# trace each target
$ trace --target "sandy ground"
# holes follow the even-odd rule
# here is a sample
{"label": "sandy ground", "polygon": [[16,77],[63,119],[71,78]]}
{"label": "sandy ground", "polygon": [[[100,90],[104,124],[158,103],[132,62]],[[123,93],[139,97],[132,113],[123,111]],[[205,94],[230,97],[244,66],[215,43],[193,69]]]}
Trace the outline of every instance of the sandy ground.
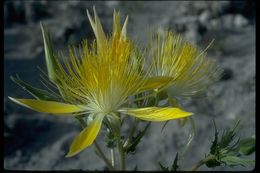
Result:
{"label": "sandy ground", "polygon": [[[212,120],[214,118],[219,129],[223,129],[232,125],[237,118],[242,119],[242,124],[239,137],[248,137],[255,134],[255,15],[254,5],[245,3],[215,2],[161,2],[127,2],[110,1],[106,2],[89,2],[66,1],[62,3],[57,2],[47,3],[43,0],[42,3],[15,3],[11,9],[10,4],[5,3],[4,59],[4,169],[17,170],[73,170],[77,169],[86,170],[103,170],[106,165],[95,155],[93,146],[76,156],[68,159],[64,157],[74,136],[80,131],[80,127],[75,120],[65,117],[59,117],[38,113],[17,105],[8,100],[7,96],[20,97],[30,96],[10,80],[10,75],[18,74],[24,80],[36,86],[41,86],[38,66],[45,70],[43,46],[39,22],[42,21],[51,31],[56,47],[61,50],[65,49],[67,44],[78,44],[83,37],[91,39],[94,37],[86,16],[85,9],[90,9],[95,5],[104,26],[105,31],[111,31],[113,8],[121,10],[122,16],[129,16],[128,32],[130,37],[146,46],[149,42],[150,31],[160,31],[166,28],[183,34],[186,39],[204,48],[211,40],[215,39],[213,46],[208,50],[208,56],[216,60],[225,71],[225,76],[206,93],[209,97],[201,99],[186,99],[181,101],[184,108],[195,113],[194,117],[197,128],[197,133],[191,147],[186,156],[181,162],[183,167],[189,168],[208,152],[213,136],[214,131]],[[138,170],[160,170],[157,162],[161,161],[164,165],[170,165],[175,157],[176,152],[180,150],[188,138],[189,127],[180,128],[175,120],[166,125],[165,130],[161,133],[162,123],[152,123],[151,127],[139,145],[136,154],[127,156],[127,169],[132,170],[138,164]],[[254,167],[238,167],[233,168],[219,167],[214,170],[250,170]],[[98,136],[98,142],[104,147],[104,131]],[[200,170],[209,170],[205,166]],[[125,124],[125,131],[129,124]]]}

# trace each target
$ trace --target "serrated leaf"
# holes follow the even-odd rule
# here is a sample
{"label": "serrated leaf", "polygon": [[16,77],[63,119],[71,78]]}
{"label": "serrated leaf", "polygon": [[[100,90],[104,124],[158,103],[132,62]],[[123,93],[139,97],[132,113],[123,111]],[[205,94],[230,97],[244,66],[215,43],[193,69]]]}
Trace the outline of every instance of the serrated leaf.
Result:
{"label": "serrated leaf", "polygon": [[240,122],[241,121],[237,121],[237,122],[233,127],[228,129],[229,130],[224,131],[221,138],[219,142],[219,146],[220,148],[224,148],[228,147],[235,137],[236,135],[235,131]]}
{"label": "serrated leaf", "polygon": [[214,129],[215,129],[214,141],[213,141],[210,149],[210,153],[214,155],[215,154],[217,153],[218,147],[218,133],[215,121],[214,120],[213,118]]}
{"label": "serrated leaf", "polygon": [[220,162],[215,159],[213,160],[211,160],[205,163],[205,165],[209,168],[213,168],[221,165],[221,162]]}
{"label": "serrated leaf", "polygon": [[111,125],[108,120],[109,119],[104,118],[103,123],[106,127],[107,129],[111,129],[106,133],[105,143],[106,141],[106,146],[109,148],[115,148],[116,146],[117,140],[116,135],[110,130],[112,129]]}
{"label": "serrated leaf", "polygon": [[227,156],[222,158],[221,157],[221,162],[225,163],[226,165],[233,166],[241,165],[242,166],[252,165],[256,163],[255,162],[254,160],[246,159],[241,158],[236,156]]}
{"label": "serrated leaf", "polygon": [[140,142],[142,138],[146,132],[151,123],[152,122],[148,122],[143,131],[139,131],[139,133],[135,136],[137,137],[133,137],[131,141],[132,141],[130,146],[126,148],[126,153],[134,153],[136,151],[136,147]]}
{"label": "serrated leaf", "polygon": [[239,153],[243,154],[244,155],[249,155],[255,152],[255,137],[249,137],[251,138],[247,138],[240,141],[239,146]]}
{"label": "serrated leaf", "polygon": [[32,95],[32,96],[38,100],[54,101],[58,101],[58,99],[50,94],[50,93],[45,90],[40,89],[33,87],[27,83],[23,81],[17,76],[16,78],[12,76],[11,75],[11,80],[20,86],[26,91]]}

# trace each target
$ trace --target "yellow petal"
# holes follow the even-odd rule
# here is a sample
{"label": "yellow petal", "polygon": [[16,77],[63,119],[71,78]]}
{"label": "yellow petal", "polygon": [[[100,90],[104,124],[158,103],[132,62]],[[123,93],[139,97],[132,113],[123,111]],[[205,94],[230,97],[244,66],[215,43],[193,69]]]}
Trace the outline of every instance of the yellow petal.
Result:
{"label": "yellow petal", "polygon": [[10,99],[16,103],[31,109],[40,112],[57,114],[70,113],[72,113],[82,111],[83,111],[83,106],[81,105],[76,105],[61,103],[53,101],[47,101],[31,99],[17,99],[10,97],[8,98]]}
{"label": "yellow petal", "polygon": [[87,14],[91,25],[97,40],[98,48],[102,49],[105,43],[106,37],[101,24],[99,17],[98,17],[96,12],[95,7],[93,7],[94,15],[94,20],[96,21],[93,21],[92,17],[90,15],[88,10],[87,9]]}
{"label": "yellow petal", "polygon": [[147,79],[145,83],[140,90],[140,92],[142,92],[147,90],[151,90],[155,89],[160,88],[168,84],[172,79],[173,78],[167,77],[159,76],[161,77],[151,77]]}
{"label": "yellow petal", "polygon": [[193,113],[184,111],[178,108],[172,108],[168,107],[164,108],[160,107],[148,107],[144,108],[130,108],[120,109],[119,112],[122,112],[129,115],[139,118],[143,120],[150,121],[165,121],[174,119],[183,118],[192,115],[192,114]]}
{"label": "yellow petal", "polygon": [[87,147],[91,145],[96,138],[101,127],[102,121],[104,116],[102,115],[97,115],[93,121],[82,131],[81,132],[73,141],[70,147],[69,152],[66,156],[67,157],[71,157],[77,154],[83,150]]}
{"label": "yellow petal", "polygon": [[121,30],[120,19],[120,12],[116,12],[114,9],[113,18],[113,33],[115,34],[120,33],[120,39],[126,40],[126,31],[128,23],[128,16],[127,16],[123,25],[122,29]]}
{"label": "yellow petal", "polygon": [[127,31],[126,31],[128,23],[128,16],[127,16],[123,25],[121,34],[122,38],[124,38],[125,40],[126,36]]}
{"label": "yellow petal", "polygon": [[117,33],[121,32],[120,19],[120,13],[115,11],[114,9],[113,18],[113,33]]}

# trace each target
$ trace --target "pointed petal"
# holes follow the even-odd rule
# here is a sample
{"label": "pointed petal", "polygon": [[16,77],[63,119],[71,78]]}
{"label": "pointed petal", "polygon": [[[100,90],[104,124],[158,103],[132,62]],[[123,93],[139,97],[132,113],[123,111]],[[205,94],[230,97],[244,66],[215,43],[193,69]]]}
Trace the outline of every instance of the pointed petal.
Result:
{"label": "pointed petal", "polygon": [[40,112],[48,113],[59,114],[70,113],[79,112],[84,110],[82,105],[76,105],[61,103],[53,101],[47,101],[31,99],[17,99],[10,97],[8,98],[16,103],[31,109]]}
{"label": "pointed petal", "polygon": [[193,113],[184,111],[178,108],[174,108],[166,107],[168,108],[156,107],[148,107],[144,108],[130,108],[120,109],[119,112],[121,112],[147,121],[164,121],[181,118],[186,117],[192,115],[192,114]]}
{"label": "pointed petal", "polygon": [[123,25],[121,33],[122,38],[124,38],[125,40],[126,36],[127,31],[126,31],[128,23],[128,16],[127,16]]}
{"label": "pointed petal", "polygon": [[105,34],[102,27],[100,20],[96,12],[95,7],[93,7],[94,13],[94,20],[95,20],[94,22],[90,14],[89,15],[89,11],[87,9],[87,14],[93,30],[96,37],[98,46],[100,49],[103,48],[104,45],[106,40]]}
{"label": "pointed petal", "polygon": [[121,31],[120,20],[120,15],[118,11],[117,13],[115,9],[114,11],[113,16],[113,33],[115,34]]}
{"label": "pointed petal", "polygon": [[70,147],[69,152],[66,156],[67,157],[71,157],[77,154],[83,150],[87,147],[91,145],[96,138],[100,130],[102,122],[104,116],[102,115],[97,115],[93,121],[75,138]]}
{"label": "pointed petal", "polygon": [[102,43],[103,45],[106,39],[105,34],[103,30],[103,28],[101,24],[100,20],[95,9],[95,7],[93,8],[94,12],[94,16],[96,24],[96,28],[98,37],[99,37],[101,45]]}
{"label": "pointed petal", "polygon": [[172,79],[173,78],[168,77],[159,76],[155,77],[151,77],[147,79],[145,83],[140,90],[140,92],[142,92],[147,90],[151,90],[160,88],[168,84]]}
{"label": "pointed petal", "polygon": [[95,24],[88,10],[87,11],[87,15],[92,28],[95,34],[96,34],[96,30],[95,32],[96,28],[95,30]]}

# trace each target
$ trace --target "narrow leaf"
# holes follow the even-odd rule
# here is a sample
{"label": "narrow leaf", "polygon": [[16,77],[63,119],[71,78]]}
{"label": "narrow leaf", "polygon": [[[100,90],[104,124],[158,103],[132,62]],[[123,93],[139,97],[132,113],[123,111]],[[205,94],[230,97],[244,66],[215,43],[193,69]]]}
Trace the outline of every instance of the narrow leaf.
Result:
{"label": "narrow leaf", "polygon": [[178,168],[179,170],[178,161],[178,153],[177,153],[174,160],[171,171],[177,171]]}
{"label": "narrow leaf", "polygon": [[210,153],[212,154],[216,154],[216,153],[218,149],[218,133],[215,121],[213,118],[213,122],[215,130],[215,136],[214,141],[213,141],[210,149]]}
{"label": "narrow leaf", "polygon": [[219,142],[220,149],[221,148],[223,148],[228,147],[233,140],[236,135],[235,131],[238,126],[240,122],[241,121],[237,121],[235,125],[231,128],[230,128],[226,131],[224,131],[222,136]]}
{"label": "narrow leaf", "polygon": [[241,165],[242,166],[254,165],[255,163],[255,161],[254,160],[239,158],[241,157],[231,156],[227,156],[222,158],[221,157],[221,162],[225,163],[226,165],[233,166]]}
{"label": "narrow leaf", "polygon": [[17,78],[16,78],[12,76],[11,75],[11,80],[20,86],[26,91],[32,95],[34,97],[39,100],[53,101],[57,101],[58,99],[56,98],[48,92],[45,90],[40,89],[33,87],[27,83],[23,81],[17,76]]}
{"label": "narrow leaf", "polygon": [[168,124],[169,120],[165,122],[161,130],[161,134],[162,132],[166,126]]}
{"label": "narrow leaf", "polygon": [[255,137],[253,136],[254,137],[247,138],[240,141],[239,146],[239,152],[244,155],[249,155],[255,152]]}
{"label": "narrow leaf", "polygon": [[126,148],[126,153],[134,153],[136,151],[136,147],[140,142],[142,138],[146,132],[151,123],[152,122],[148,122],[144,129],[144,130],[139,132],[136,137],[132,137],[134,138],[130,141],[132,141],[130,146]]}

